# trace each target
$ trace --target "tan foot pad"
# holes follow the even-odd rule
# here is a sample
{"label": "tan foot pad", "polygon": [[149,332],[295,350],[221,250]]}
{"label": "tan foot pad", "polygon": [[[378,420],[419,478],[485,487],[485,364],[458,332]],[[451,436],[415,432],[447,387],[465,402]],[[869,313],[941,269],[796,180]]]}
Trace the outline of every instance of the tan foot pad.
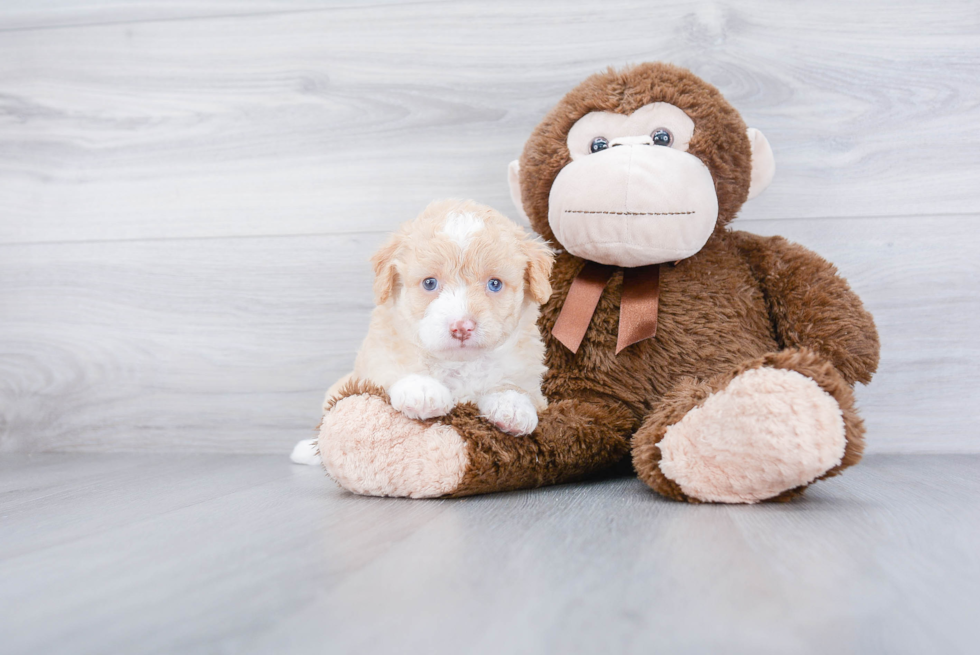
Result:
{"label": "tan foot pad", "polygon": [[338,402],[324,418],[319,435],[319,448],[323,465],[329,475],[343,488],[362,495],[422,498],[443,496],[455,490],[460,484],[468,462],[466,444],[454,429],[444,425],[429,425],[406,417],[377,396],[365,394],[345,398]]}
{"label": "tan foot pad", "polygon": [[705,501],[733,503],[757,502],[808,483],[840,463],[846,447],[845,429],[841,410],[836,401],[813,380],[795,371],[769,368],[757,368],[742,373],[675,424],[669,427],[659,444],[662,454],[660,468],[664,475],[678,484],[686,495]]}

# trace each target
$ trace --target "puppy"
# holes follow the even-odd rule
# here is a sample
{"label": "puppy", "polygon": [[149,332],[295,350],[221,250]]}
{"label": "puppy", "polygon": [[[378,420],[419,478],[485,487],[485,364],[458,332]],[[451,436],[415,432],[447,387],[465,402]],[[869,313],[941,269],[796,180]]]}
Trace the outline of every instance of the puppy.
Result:
{"label": "puppy", "polygon": [[[504,432],[522,436],[535,430],[538,412],[548,404],[541,391],[545,348],[536,324],[540,306],[552,294],[549,279],[554,257],[549,248],[495,210],[471,201],[439,201],[431,204],[414,220],[402,225],[373,257],[375,306],[367,335],[356,358],[353,372],[336,383],[327,393],[328,400],[351,378],[371,381],[387,390],[393,407],[413,419],[427,419],[444,415],[458,403],[475,402],[483,416]],[[294,461],[316,463],[308,445],[301,441],[293,455]]]}
{"label": "puppy", "polygon": [[537,412],[547,405],[540,389],[544,371],[544,346],[536,324],[540,306],[550,295],[551,250],[495,210],[472,202],[441,201],[430,204],[417,219],[402,226],[374,256],[376,308],[372,315],[369,331],[356,360],[353,377],[369,380],[387,389],[393,406],[411,418],[426,419],[444,415],[460,402],[476,402],[482,415],[506,432],[520,436],[532,432],[537,424]]}

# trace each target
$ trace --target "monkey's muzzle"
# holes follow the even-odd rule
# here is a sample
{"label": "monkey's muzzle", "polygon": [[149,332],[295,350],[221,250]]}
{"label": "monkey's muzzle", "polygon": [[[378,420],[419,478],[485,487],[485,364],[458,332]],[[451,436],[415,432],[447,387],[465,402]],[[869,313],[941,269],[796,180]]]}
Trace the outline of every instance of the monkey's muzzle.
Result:
{"label": "monkey's muzzle", "polygon": [[549,199],[549,224],[556,237],[571,254],[603,264],[627,267],[636,267],[683,259],[696,253],[702,248],[714,229],[718,214],[717,198],[709,169],[695,156],[676,149],[639,142],[621,144],[573,161],[562,169],[552,186]]}

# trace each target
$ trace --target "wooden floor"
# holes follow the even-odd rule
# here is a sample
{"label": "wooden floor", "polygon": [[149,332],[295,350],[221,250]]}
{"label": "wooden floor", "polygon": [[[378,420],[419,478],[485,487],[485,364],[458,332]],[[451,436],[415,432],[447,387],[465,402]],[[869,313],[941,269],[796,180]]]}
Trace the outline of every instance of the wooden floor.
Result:
{"label": "wooden floor", "polygon": [[689,506],[662,500],[632,477],[454,501],[412,501],[356,497],[340,490],[317,468],[290,465],[285,458],[264,455],[5,455],[0,461],[0,650],[6,653],[442,653],[605,652],[722,653],[980,653],[980,455],[876,455],[838,479],[819,484],[800,502],[754,506]]}

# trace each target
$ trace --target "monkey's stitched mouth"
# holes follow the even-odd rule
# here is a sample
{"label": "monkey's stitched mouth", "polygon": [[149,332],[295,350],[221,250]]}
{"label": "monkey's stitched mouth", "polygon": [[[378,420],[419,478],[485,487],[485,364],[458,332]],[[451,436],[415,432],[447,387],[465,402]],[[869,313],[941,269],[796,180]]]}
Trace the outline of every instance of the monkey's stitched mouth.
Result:
{"label": "monkey's stitched mouth", "polygon": [[695,214],[695,211],[660,212],[623,212],[611,211],[589,210],[562,210],[566,213],[589,214],[621,215],[640,216],[652,216],[675,215],[688,215]]}

